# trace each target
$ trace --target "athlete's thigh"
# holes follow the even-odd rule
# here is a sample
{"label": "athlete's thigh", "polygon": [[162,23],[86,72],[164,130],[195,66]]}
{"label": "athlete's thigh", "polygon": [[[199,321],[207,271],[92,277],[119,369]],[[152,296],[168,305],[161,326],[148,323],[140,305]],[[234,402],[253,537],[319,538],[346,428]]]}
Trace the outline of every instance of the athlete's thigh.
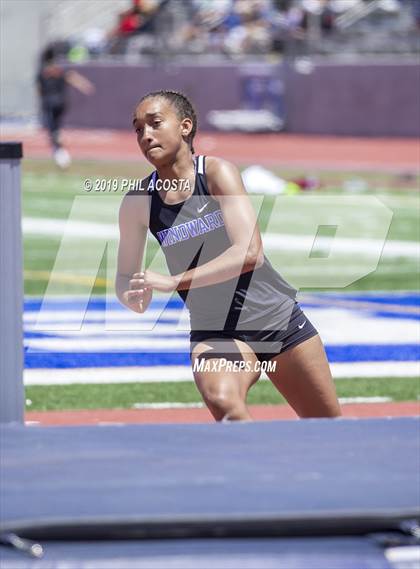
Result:
{"label": "athlete's thigh", "polygon": [[[260,378],[260,371],[258,371],[258,360],[252,348],[246,343],[237,339],[225,339],[221,342],[220,338],[211,338],[196,344],[191,353],[194,378],[197,386],[201,393],[208,391],[217,392],[222,392],[227,395],[239,396],[244,402],[249,389]],[[206,362],[210,362],[209,366],[210,370],[202,371],[194,370],[196,360],[204,357]],[[229,361],[244,361],[248,368],[235,371],[229,369]],[[226,366],[222,366],[219,361],[216,367],[217,371],[211,371],[212,362],[223,359],[227,360]]]}
{"label": "athlete's thigh", "polygon": [[296,411],[300,417],[326,417],[337,416],[341,414],[330,369],[323,345],[319,335],[315,335],[272,359],[276,364],[274,371],[267,372],[268,377]]}

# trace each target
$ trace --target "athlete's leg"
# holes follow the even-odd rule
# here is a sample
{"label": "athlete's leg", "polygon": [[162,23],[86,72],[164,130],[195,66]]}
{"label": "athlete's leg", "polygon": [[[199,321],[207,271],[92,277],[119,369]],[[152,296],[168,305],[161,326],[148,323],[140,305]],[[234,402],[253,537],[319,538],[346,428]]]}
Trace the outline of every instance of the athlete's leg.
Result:
{"label": "athlete's leg", "polygon": [[53,144],[55,149],[57,149],[61,147],[60,137],[60,133],[62,125],[64,114],[64,106],[59,106],[61,107],[56,107],[52,109],[52,118],[51,127]]}
{"label": "athlete's leg", "polygon": [[42,109],[43,121],[43,126],[47,131],[51,146],[53,151],[56,151],[59,146],[58,139],[58,133],[56,127],[55,121],[54,110],[51,106],[44,105]]}
{"label": "athlete's leg", "polygon": [[276,369],[272,372],[266,372],[269,378],[301,418],[316,417],[336,417],[341,415],[340,406],[337,399],[335,388],[331,373],[322,342],[318,334],[272,358],[276,363]]}
{"label": "athlete's leg", "polygon": [[[254,371],[257,358],[252,350],[245,342],[235,339],[223,340],[223,350],[220,340],[215,338],[206,340],[198,343],[194,346],[191,356],[195,381],[206,405],[216,420],[252,420],[246,405],[246,398],[249,388],[259,379],[260,371]],[[249,372],[244,369],[235,371],[229,368],[235,359],[249,364]],[[220,366],[216,371],[203,369],[201,370],[195,369],[195,362],[199,363],[203,359],[208,368]],[[222,367],[219,362],[223,359],[227,361],[226,365]],[[211,356],[214,351],[214,357]]]}

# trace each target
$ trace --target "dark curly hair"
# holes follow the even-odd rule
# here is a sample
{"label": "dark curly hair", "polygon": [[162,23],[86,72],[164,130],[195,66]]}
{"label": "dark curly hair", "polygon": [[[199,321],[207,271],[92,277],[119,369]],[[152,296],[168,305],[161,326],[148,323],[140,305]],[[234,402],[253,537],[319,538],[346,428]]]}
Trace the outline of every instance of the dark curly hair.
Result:
{"label": "dark curly hair", "polygon": [[187,96],[180,92],[169,90],[159,90],[148,93],[141,98],[136,108],[145,100],[151,98],[160,97],[165,99],[173,105],[181,121],[186,118],[192,120],[192,129],[187,139],[189,145],[193,154],[195,153],[193,146],[193,140],[196,134],[198,121],[196,111]]}

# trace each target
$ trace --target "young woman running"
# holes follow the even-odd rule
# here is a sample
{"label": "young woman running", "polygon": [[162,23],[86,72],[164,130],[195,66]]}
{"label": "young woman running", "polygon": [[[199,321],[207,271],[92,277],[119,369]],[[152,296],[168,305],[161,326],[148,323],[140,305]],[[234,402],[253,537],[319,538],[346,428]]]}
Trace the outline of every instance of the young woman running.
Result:
{"label": "young woman running", "polygon": [[[134,312],[143,313],[149,305],[154,290],[165,292],[177,291],[189,309],[191,328],[191,357],[195,382],[208,408],[216,420],[251,420],[246,401],[248,390],[259,379],[261,362],[270,362],[272,369],[266,374],[300,417],[337,417],[341,414],[323,345],[317,332],[295,300],[296,292],[273,268],[265,256],[254,210],[245,190],[238,168],[221,158],[198,156],[194,158],[193,140],[197,130],[197,118],[191,103],[183,94],[171,91],[157,91],[144,96],[136,108],[133,123],[141,151],[156,170],[142,182],[138,190],[130,192],[123,199],[120,210],[120,235],[116,289],[119,300]],[[148,228],[152,232],[164,252],[170,275],[141,270]]]}

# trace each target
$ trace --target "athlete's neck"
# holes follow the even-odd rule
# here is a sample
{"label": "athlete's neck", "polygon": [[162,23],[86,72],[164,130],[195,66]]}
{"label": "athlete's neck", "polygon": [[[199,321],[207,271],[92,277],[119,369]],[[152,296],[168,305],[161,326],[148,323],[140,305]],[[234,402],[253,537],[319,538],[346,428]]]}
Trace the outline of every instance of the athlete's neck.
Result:
{"label": "athlete's neck", "polygon": [[176,157],[174,161],[168,164],[162,165],[157,168],[158,175],[161,180],[186,179],[194,178],[194,167],[193,156],[189,150],[182,149]]}

